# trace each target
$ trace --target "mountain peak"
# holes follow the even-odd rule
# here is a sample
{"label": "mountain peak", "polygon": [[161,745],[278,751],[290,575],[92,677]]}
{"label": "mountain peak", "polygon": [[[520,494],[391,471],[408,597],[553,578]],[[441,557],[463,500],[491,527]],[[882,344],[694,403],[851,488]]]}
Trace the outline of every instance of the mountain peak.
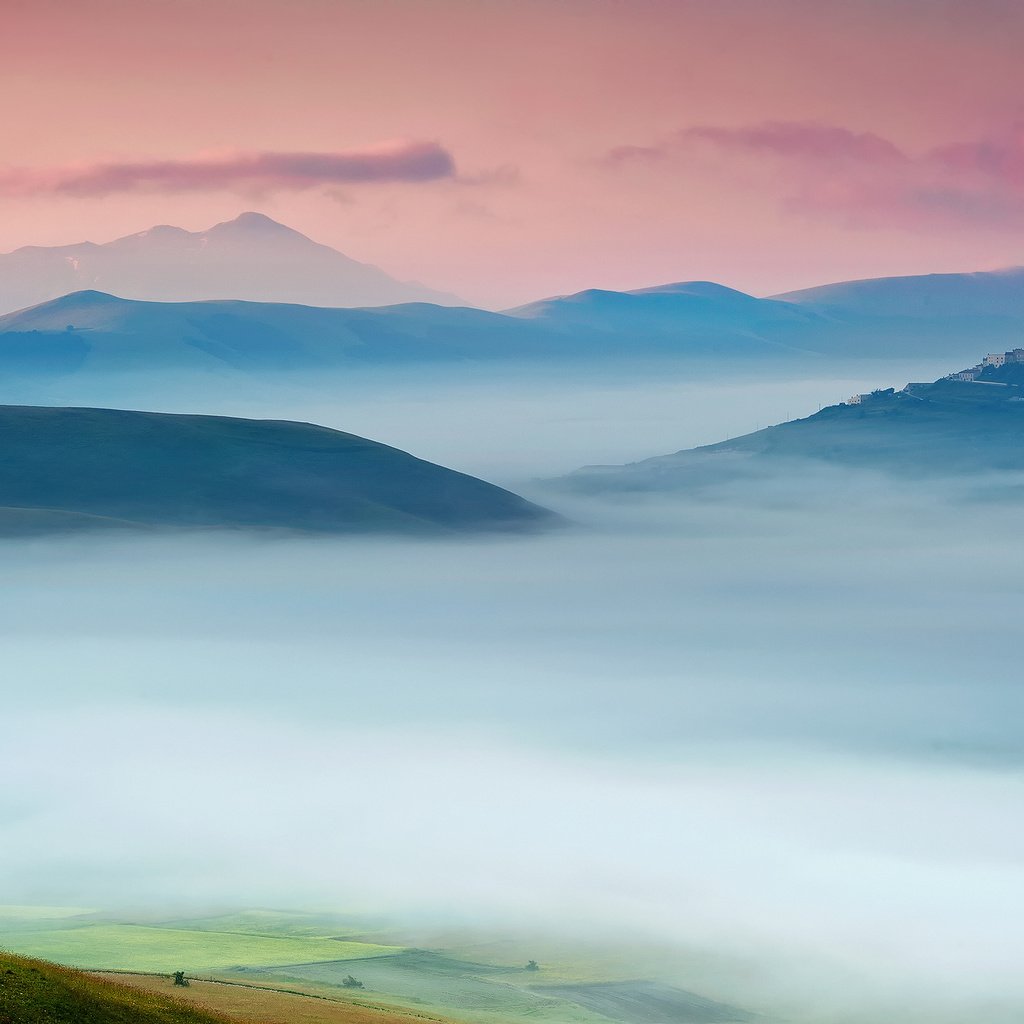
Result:
{"label": "mountain peak", "polygon": [[43,304],[52,309],[59,309],[67,307],[76,308],[122,304],[124,300],[112,294],[93,289],[85,289],[72,292]]}
{"label": "mountain peak", "polygon": [[239,234],[269,236],[267,235],[307,237],[299,232],[261,213],[252,211],[245,211],[232,220],[219,223],[210,229],[205,234]]}
{"label": "mountain peak", "polygon": [[675,295],[708,298],[739,298],[747,299],[753,297],[739,290],[715,282],[700,280],[690,281],[672,282],[667,284],[631,290],[628,294],[635,295]]}
{"label": "mountain peak", "polygon": [[459,298],[395,279],[377,267],[356,260],[258,212],[249,211],[197,232],[163,224],[101,245],[46,247],[0,255],[0,314],[32,307],[78,288],[100,287],[128,299],[155,301],[192,301],[219,299],[280,302],[329,307],[369,307],[411,302],[429,302],[445,305],[464,305]]}

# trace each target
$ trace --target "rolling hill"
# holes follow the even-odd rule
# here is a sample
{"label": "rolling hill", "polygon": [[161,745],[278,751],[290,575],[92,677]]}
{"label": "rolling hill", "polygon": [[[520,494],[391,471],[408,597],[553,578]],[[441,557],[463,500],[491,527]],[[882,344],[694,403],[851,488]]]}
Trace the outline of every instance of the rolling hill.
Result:
{"label": "rolling hill", "polygon": [[1015,347],[1024,337],[1024,270],[999,273],[882,280],[833,285],[773,299],[762,299],[709,282],[685,282],[628,292],[593,290],[548,299],[501,313],[421,302],[360,308],[338,308],[279,302],[208,299],[197,301],[145,301],[121,298],[96,290],[83,290],[0,316],[0,370],[26,375],[65,376],[81,372],[226,369],[249,372],[302,371],[370,365],[499,361],[673,360],[728,364],[820,365],[830,359],[943,357],[960,362],[983,346],[995,351]]}
{"label": "rolling hill", "polygon": [[65,375],[83,371],[101,371],[228,368],[253,372],[512,357],[548,355],[557,339],[542,329],[502,315],[470,308],[455,308],[419,303],[377,308],[346,309],[245,301],[149,302],[121,299],[98,291],[83,291],[0,317],[0,366],[13,372]]}
{"label": "rolling hill", "polygon": [[11,534],[105,527],[277,529],[320,533],[393,532],[418,534],[531,529],[554,523],[556,516],[501,488],[424,461],[396,449],[350,434],[304,423],[97,409],[0,406],[0,532]]}
{"label": "rolling hill", "polygon": [[828,326],[817,314],[783,302],[759,299],[745,293],[710,282],[684,282],[626,292],[593,289],[570,295],[547,299],[508,311],[509,315],[540,325],[552,331],[588,337],[594,349],[623,345],[626,340],[634,346],[670,352],[686,351],[707,356],[726,354],[761,355],[801,354],[813,348],[814,333]]}
{"label": "rolling hill", "polygon": [[812,310],[840,310],[847,313],[880,317],[928,318],[951,317],[1005,317],[1024,321],[1024,268],[1009,268],[988,272],[933,274],[847,281],[776,295],[773,299]]}
{"label": "rolling hill", "polygon": [[0,256],[0,313],[42,303],[75,291],[98,289],[129,298],[164,301],[236,299],[330,306],[372,306],[408,302],[428,302],[446,305],[460,305],[459,298],[415,284],[397,281],[375,266],[361,263],[263,215],[250,212],[199,233],[163,225],[104,244],[88,242],[56,247],[27,246]]}
{"label": "rolling hill", "polygon": [[561,483],[578,492],[681,490],[742,477],[763,477],[811,463],[821,466],[869,469],[906,478],[959,477],[1024,472],[1024,363],[988,369],[977,381],[941,379],[932,383],[909,384],[901,391],[889,389],[858,397],[859,401],[827,407],[815,415],[781,424],[723,442],[619,466],[589,466],[561,479]]}
{"label": "rolling hill", "polygon": [[[842,356],[859,354],[857,338],[836,341],[837,325],[815,314],[711,285],[677,285],[641,293],[589,292],[501,314],[465,307],[444,307],[423,303],[356,309],[241,301],[147,302],[123,299],[96,291],[82,291],[0,317],[0,368],[15,374],[64,376],[82,372],[232,369],[249,372],[298,371],[359,366],[478,361],[579,361],[652,359],[762,361],[817,360],[823,351]],[[912,346],[897,346],[893,354],[905,356]]]}

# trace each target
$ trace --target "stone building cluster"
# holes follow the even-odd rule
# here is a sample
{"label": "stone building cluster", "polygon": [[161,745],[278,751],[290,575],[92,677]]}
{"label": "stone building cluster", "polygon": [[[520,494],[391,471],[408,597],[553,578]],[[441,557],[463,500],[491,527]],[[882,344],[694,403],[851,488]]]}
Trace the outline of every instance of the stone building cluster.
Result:
{"label": "stone building cluster", "polygon": [[[952,381],[967,382],[975,381],[979,377],[989,368],[998,368],[1006,365],[1019,364],[1024,364],[1024,348],[1017,348],[1000,353],[988,353],[978,365],[948,374],[944,379]],[[846,400],[845,405],[859,405],[871,398],[871,394],[855,394]],[[919,385],[907,385],[906,392]]]}
{"label": "stone building cluster", "polygon": [[1024,364],[1024,348],[1017,348],[1001,353],[991,353],[985,356],[981,362],[973,367],[949,374],[945,379],[968,382],[975,380],[988,367],[998,368],[1008,364]]}

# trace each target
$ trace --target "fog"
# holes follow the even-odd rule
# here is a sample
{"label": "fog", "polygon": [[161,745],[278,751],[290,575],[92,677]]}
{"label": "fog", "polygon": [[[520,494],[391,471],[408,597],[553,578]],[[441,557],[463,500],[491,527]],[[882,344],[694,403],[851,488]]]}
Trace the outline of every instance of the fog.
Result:
{"label": "fog", "polygon": [[0,385],[0,402],[14,404],[78,405],[300,420],[327,425],[402,448],[430,460],[507,485],[564,473],[586,464],[626,462],[720,440],[801,415],[877,387],[901,387],[910,380],[932,380],[949,371],[948,360],[827,360],[816,356],[804,364],[736,361],[721,363],[637,361],[451,364],[366,368],[312,374],[248,375],[229,370],[199,374],[78,374],[54,380],[12,377]]}
{"label": "fog", "polygon": [[[709,995],[783,1017],[832,1021],[1020,1019],[1024,896],[1024,746],[1017,632],[1022,613],[1017,507],[973,502],[960,487],[822,472],[704,495],[572,500],[532,482],[527,493],[568,516],[574,526],[537,537],[450,541],[265,539],[231,535],[0,542],[0,647],[4,674],[0,870],[6,901],[110,908],[273,904],[572,934],[615,945],[623,936],[680,951],[674,979]],[[269,415],[297,414],[303,393],[313,397],[303,418],[329,422],[505,483],[550,475],[583,463],[658,454],[746,429],[791,403],[793,416],[868,385],[856,376],[789,380],[684,379],[472,380],[404,380],[359,388],[291,382],[237,394],[204,411],[249,412],[266,397]]]}

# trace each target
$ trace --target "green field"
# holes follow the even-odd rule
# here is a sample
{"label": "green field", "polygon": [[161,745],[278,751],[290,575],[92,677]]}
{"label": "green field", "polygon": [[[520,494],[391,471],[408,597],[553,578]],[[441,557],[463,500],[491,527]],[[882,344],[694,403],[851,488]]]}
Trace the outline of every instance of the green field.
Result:
{"label": "green field", "polygon": [[[404,1008],[415,1014],[486,1024],[640,1024],[718,1024],[749,1019],[743,1010],[719,1000],[729,994],[713,964],[694,954],[619,940],[608,945],[589,945],[578,940],[454,932],[427,934],[385,923],[335,914],[250,910],[201,917],[143,918],[130,923],[75,908],[0,908],[0,948],[74,967],[167,974],[180,969],[192,976],[315,992],[331,1001],[367,1008]],[[352,974],[363,987],[347,989],[343,983]],[[527,970],[527,960],[539,960],[540,970]]]}
{"label": "green field", "polygon": [[243,966],[253,967],[378,957],[400,952],[400,948],[321,937],[287,936],[191,930],[126,924],[92,924],[41,930],[5,929],[0,919],[0,946],[16,953],[77,967],[165,973],[181,969],[191,973]]}
{"label": "green field", "polygon": [[354,963],[310,963],[263,971],[247,969],[218,973],[220,977],[288,986],[316,986],[317,990],[340,989],[345,976],[351,974],[364,985],[355,998],[371,1000],[376,1004],[411,1008],[424,1013],[480,1022],[532,1021],[553,1024],[608,1024],[608,1019],[571,1000],[532,990],[526,983],[537,977],[537,973],[525,971],[522,966],[500,967],[458,960],[441,954],[422,950],[409,950],[395,955]]}
{"label": "green field", "polygon": [[38,926],[39,922],[64,920],[92,913],[87,909],[76,907],[28,906],[10,905],[0,906],[0,929],[11,925],[28,926]]}

